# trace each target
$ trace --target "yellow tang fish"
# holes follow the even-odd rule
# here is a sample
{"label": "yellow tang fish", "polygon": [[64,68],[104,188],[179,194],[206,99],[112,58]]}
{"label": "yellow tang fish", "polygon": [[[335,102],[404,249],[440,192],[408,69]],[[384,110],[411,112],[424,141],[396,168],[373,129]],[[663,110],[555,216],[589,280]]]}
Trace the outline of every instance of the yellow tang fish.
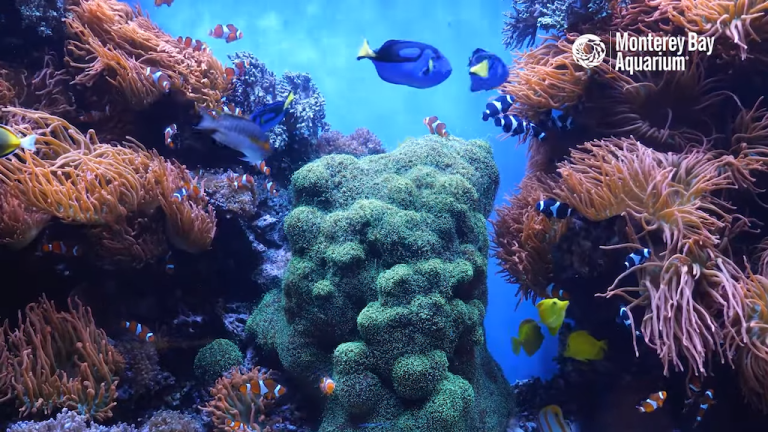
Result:
{"label": "yellow tang fish", "polygon": [[582,330],[571,333],[568,338],[564,356],[585,362],[589,360],[602,360],[607,348],[607,340],[598,341],[586,331]]}
{"label": "yellow tang fish", "polygon": [[569,304],[569,301],[562,301],[556,298],[542,300],[536,304],[541,321],[549,330],[551,335],[556,336],[565,318],[565,312]]}
{"label": "yellow tang fish", "polygon": [[571,429],[568,423],[566,423],[563,417],[562,411],[560,407],[556,405],[549,405],[540,410],[537,422],[538,430],[542,432],[571,432]]}
{"label": "yellow tang fish", "polygon": [[522,321],[519,326],[518,337],[512,337],[512,349],[515,355],[520,354],[520,348],[522,347],[526,354],[531,357],[538,351],[542,344],[544,336],[539,325],[535,320],[529,318]]}
{"label": "yellow tang fish", "polygon": [[21,148],[31,151],[35,151],[35,142],[38,136],[34,135],[30,135],[20,139],[11,129],[4,125],[0,125],[0,158],[10,155],[20,148]]}

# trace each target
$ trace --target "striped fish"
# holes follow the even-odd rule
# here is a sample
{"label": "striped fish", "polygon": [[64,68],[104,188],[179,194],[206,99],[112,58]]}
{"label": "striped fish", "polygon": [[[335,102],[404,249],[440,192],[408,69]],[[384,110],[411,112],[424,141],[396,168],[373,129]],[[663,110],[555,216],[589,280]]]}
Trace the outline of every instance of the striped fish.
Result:
{"label": "striped fish", "polygon": [[539,431],[544,432],[571,432],[571,429],[568,423],[564,420],[561,408],[556,405],[549,405],[540,410],[537,422]]}

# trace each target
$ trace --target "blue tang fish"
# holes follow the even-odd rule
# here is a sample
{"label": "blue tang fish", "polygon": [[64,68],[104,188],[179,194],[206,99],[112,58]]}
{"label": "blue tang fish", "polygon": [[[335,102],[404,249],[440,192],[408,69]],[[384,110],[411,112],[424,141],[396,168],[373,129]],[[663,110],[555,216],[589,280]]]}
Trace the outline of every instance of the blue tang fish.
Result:
{"label": "blue tang fish", "polygon": [[485,90],[491,90],[499,87],[506,81],[509,75],[509,70],[505,63],[496,55],[479,48],[473,51],[468,64],[471,83],[470,92],[475,92]]}
{"label": "blue tang fish", "polygon": [[277,101],[264,106],[256,110],[250,117],[251,121],[255,122],[260,127],[263,132],[266,132],[281,122],[285,115],[288,105],[293,101],[294,97],[293,91],[290,93],[285,101]]}
{"label": "blue tang fish", "polygon": [[380,78],[388,83],[422,89],[434,87],[442,83],[451,75],[452,69],[448,59],[436,48],[430,45],[418,42],[398,40],[388,40],[379,49],[372,50],[365,39],[363,45],[358,54],[357,61],[367,57],[372,61]]}

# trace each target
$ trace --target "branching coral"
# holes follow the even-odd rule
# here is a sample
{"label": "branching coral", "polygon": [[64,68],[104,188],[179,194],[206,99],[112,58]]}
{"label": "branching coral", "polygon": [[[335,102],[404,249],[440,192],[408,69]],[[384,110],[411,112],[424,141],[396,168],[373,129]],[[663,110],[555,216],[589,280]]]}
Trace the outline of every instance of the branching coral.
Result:
{"label": "branching coral", "polygon": [[552,194],[553,183],[543,175],[528,175],[522,181],[515,196],[507,198],[508,204],[496,208],[496,218],[491,221],[493,228],[492,240],[494,245],[493,251],[509,283],[517,284],[520,301],[531,298],[534,302],[537,298],[545,297],[547,286],[551,283],[554,269],[551,251],[553,246],[566,227],[565,223],[547,218],[535,209],[536,203]]}
{"label": "branching coral", "polygon": [[113,225],[104,225],[98,226],[88,232],[88,236],[95,256],[107,266],[130,267],[140,267],[147,263],[152,262],[168,254],[167,240],[163,228],[162,219],[152,215],[146,217],[130,215],[124,223]]}
{"label": "branching coral", "polygon": [[[240,429],[239,424],[247,430],[258,432],[270,432],[274,431],[273,427],[277,422],[266,417],[266,413],[273,403],[258,393],[259,381],[271,379],[271,372],[264,372],[257,366],[245,375],[235,368],[229,375],[218,379],[209,392],[215,398],[200,408],[211,417],[216,431],[224,431],[229,432]],[[254,386],[253,391],[242,391],[240,387],[249,384]]]}
{"label": "branching coral", "polygon": [[11,359],[10,366],[11,384],[19,402],[21,416],[40,412],[48,415],[57,408],[64,407],[100,421],[111,417],[117,394],[116,388],[119,374],[123,366],[123,360],[110,344],[104,331],[96,327],[89,308],[83,307],[78,300],[69,301],[69,311],[59,312],[44,296],[39,303],[32,303],[26,308],[24,320],[19,312],[19,327],[13,331],[6,331]]}
{"label": "branching coral", "polygon": [[144,106],[163,92],[146,73],[147,67],[157,67],[169,77],[172,87],[182,91],[199,105],[214,108],[219,105],[222,95],[227,92],[229,84],[224,73],[224,68],[208,49],[198,51],[187,49],[174,38],[161,30],[138,8],[134,10],[127,4],[114,0],[81,0],[71,7],[66,23],[68,31],[73,39],[68,41],[68,62],[73,68],[82,70],[74,82],[91,86],[102,80],[108,81],[116,95],[124,94],[134,106]]}
{"label": "branching coral", "polygon": [[357,157],[385,153],[381,141],[369,130],[365,128],[358,128],[353,133],[346,136],[338,131],[332,131],[321,134],[317,141],[316,148],[317,153],[322,156],[330,154],[349,154]]}

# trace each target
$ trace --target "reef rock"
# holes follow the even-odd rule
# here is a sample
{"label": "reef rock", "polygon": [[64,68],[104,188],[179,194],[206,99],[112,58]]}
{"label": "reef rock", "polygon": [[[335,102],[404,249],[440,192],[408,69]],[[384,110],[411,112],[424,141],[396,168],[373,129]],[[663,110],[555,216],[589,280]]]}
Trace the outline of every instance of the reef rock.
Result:
{"label": "reef rock", "polygon": [[510,405],[510,387],[485,346],[483,322],[487,300],[486,274],[489,243],[485,227],[500,180],[488,143],[433,136],[407,141],[392,153],[361,158],[344,155],[329,155],[299,169],[292,178],[295,208],[284,220],[292,255],[281,291],[272,292],[255,311],[247,327],[263,348],[276,351],[286,371],[315,385],[324,374],[333,377],[337,385],[326,406],[320,431],[368,430],[374,425],[401,431],[451,431],[504,430]]}

